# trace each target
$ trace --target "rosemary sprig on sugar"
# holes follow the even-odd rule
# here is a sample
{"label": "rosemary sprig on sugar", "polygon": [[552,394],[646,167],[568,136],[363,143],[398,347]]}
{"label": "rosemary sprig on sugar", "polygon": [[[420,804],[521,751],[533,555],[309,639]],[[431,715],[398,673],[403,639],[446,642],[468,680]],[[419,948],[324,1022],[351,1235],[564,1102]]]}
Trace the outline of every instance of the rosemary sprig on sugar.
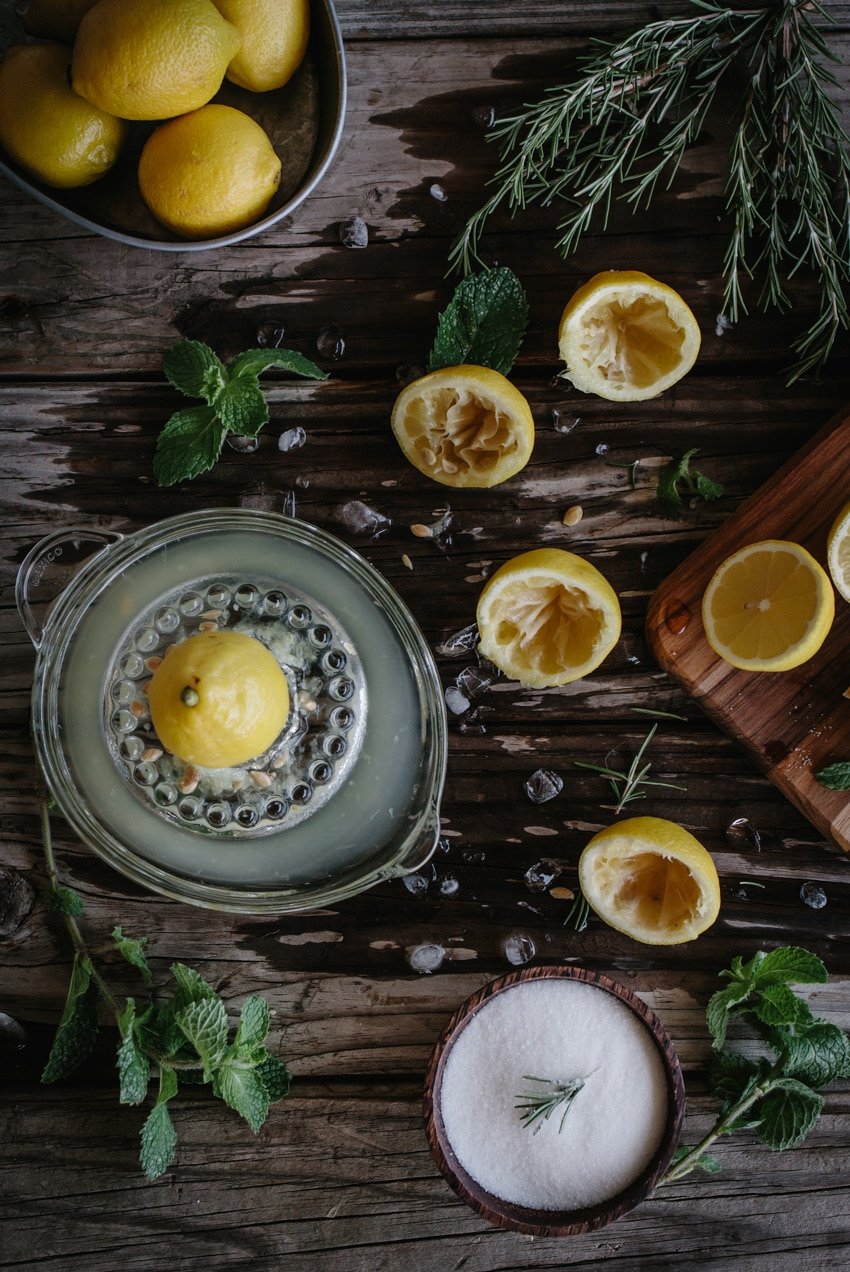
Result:
{"label": "rosemary sprig on sugar", "polygon": [[644,756],[658,729],[658,724],[654,723],[641,743],[629,767],[625,772],[603,765],[580,761],[574,761],[576,766],[599,774],[607,778],[616,800],[614,812],[619,815],[628,804],[646,797],[646,787],[661,787],[683,791],[687,789],[683,786],[668,782],[648,779],[652,766],[651,760],[644,763]]}
{"label": "rosemary sprig on sugar", "polygon": [[491,215],[503,206],[513,215],[530,204],[564,203],[567,209],[559,225],[558,249],[564,257],[573,252],[598,213],[605,225],[615,196],[637,209],[650,205],[659,182],[669,187],[688,147],[698,139],[710,107],[736,61],[742,63],[736,128],[731,141],[725,193],[731,236],[724,262],[724,317],[734,323],[746,311],[745,280],[759,276],[758,306],[786,310],[792,306],[785,285],[802,267],[812,271],[820,300],[817,316],[793,344],[798,359],[790,379],[822,369],[840,330],[850,327],[846,292],[850,276],[850,163],[847,137],[830,91],[837,82],[829,64],[840,61],[821,29],[829,14],[820,0],[779,0],[739,10],[712,0],[693,0],[693,16],[653,21],[615,44],[597,42],[574,81],[551,88],[542,100],[500,120],[488,136],[499,146],[500,160],[490,198],[470,219],[452,248],[451,262],[466,273],[474,267],[483,230]]}
{"label": "rosemary sprig on sugar", "polygon": [[523,1128],[532,1129],[535,1135],[547,1119],[557,1110],[563,1110],[558,1130],[559,1135],[562,1130],[567,1116],[575,1098],[585,1085],[587,1078],[577,1078],[564,1082],[524,1074],[524,1081],[538,1084],[538,1089],[516,1094],[514,1107],[519,1111]]}

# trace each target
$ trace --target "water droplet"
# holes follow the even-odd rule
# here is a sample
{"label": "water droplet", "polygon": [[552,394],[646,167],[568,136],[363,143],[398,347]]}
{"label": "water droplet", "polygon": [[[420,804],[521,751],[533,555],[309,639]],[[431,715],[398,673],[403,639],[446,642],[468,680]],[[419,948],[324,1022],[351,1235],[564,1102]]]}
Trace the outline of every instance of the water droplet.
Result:
{"label": "water droplet", "polygon": [[298,474],[295,478],[295,486],[303,490],[309,489],[311,483],[309,478],[302,474]]}
{"label": "water droplet", "polygon": [[448,710],[455,715],[461,715],[468,711],[471,705],[469,700],[461,690],[456,686],[449,686],[445,691],[445,700]]}
{"label": "water droplet", "polygon": [[0,1012],[0,1051],[9,1052],[23,1049],[27,1045],[28,1037],[25,1029],[16,1019],[4,1012]]}
{"label": "water droplet", "polygon": [[436,654],[448,658],[459,658],[475,650],[479,639],[479,634],[477,625],[473,623],[448,637],[435,647]]}
{"label": "water droplet", "polygon": [[296,450],[303,446],[307,440],[307,436],[303,427],[298,426],[287,430],[280,434],[278,441],[278,448],[280,452],[287,453]]}
{"label": "water droplet", "polygon": [[467,848],[461,851],[461,857],[464,863],[472,865],[482,864],[486,859],[486,855],[483,850],[471,848]]}
{"label": "water droplet", "polygon": [[446,876],[439,882],[439,891],[442,896],[451,896],[456,894],[459,890],[459,882],[454,876]]}
{"label": "water droplet", "polygon": [[337,520],[352,534],[365,535],[375,539],[386,533],[390,528],[392,523],[390,519],[372,507],[360,500],[351,500],[337,508],[335,515]]}
{"label": "water droplet", "polygon": [[472,117],[477,126],[486,131],[490,129],[495,125],[496,119],[496,110],[491,106],[478,106],[473,109],[472,113]]}
{"label": "water droplet", "polygon": [[554,798],[561,793],[563,786],[563,780],[560,775],[550,770],[538,769],[525,781],[525,790],[528,797],[533,803],[542,804]]}
{"label": "water droplet", "polygon": [[724,833],[726,841],[732,848],[738,851],[749,851],[753,849],[757,852],[761,851],[762,843],[760,834],[747,817],[739,817],[730,822]]}
{"label": "water droplet", "polygon": [[226,441],[229,448],[238,453],[251,453],[257,450],[259,446],[259,438],[235,434],[228,434]]}
{"label": "water droplet", "polygon": [[560,862],[553,859],[545,858],[532,865],[525,873],[524,878],[527,888],[533,892],[541,892],[546,891],[560,874],[562,869]]}
{"label": "water droplet", "polygon": [[535,956],[536,948],[532,939],[524,933],[511,933],[503,943],[503,952],[508,962],[514,966],[520,966],[529,962]]}
{"label": "water droplet", "polygon": [[445,957],[445,950],[441,945],[434,943],[426,943],[411,947],[407,950],[407,961],[411,969],[421,974],[430,974],[439,969]]}
{"label": "water droplet", "polygon": [[439,202],[445,202],[448,200],[448,196],[444,189],[440,184],[435,182],[430,187],[429,192],[432,198]]}
{"label": "water droplet", "polygon": [[256,343],[262,347],[280,347],[285,336],[285,328],[281,326],[277,326],[271,323],[261,325],[257,330],[256,335]]}
{"label": "water droplet", "polygon": [[319,333],[316,340],[317,350],[322,357],[338,360],[345,354],[345,341],[339,328],[333,325],[327,325]]}
{"label": "water droplet", "polygon": [[681,602],[672,602],[665,612],[664,624],[673,635],[680,635],[684,633],[691,621],[691,611]]}
{"label": "water droplet", "polygon": [[725,314],[721,312],[716,316],[715,333],[718,338],[722,338],[726,332],[732,328],[733,324]]}
{"label": "water droplet", "polygon": [[805,881],[800,888],[800,895],[801,899],[805,904],[814,909],[823,909],[827,904],[827,896],[825,891],[822,886],[812,881]]}
{"label": "water droplet", "polygon": [[354,215],[339,224],[339,239],[343,246],[350,249],[363,249],[368,246],[369,238],[369,232],[368,227],[364,220],[358,215]]}
{"label": "water droplet", "polygon": [[609,452],[609,445],[603,442],[599,442],[595,448],[595,454],[599,456],[606,456]]}
{"label": "water droplet", "polygon": [[566,413],[557,408],[552,408],[551,413],[552,422],[554,430],[563,435],[569,434],[577,428],[581,423],[581,417],[574,416],[572,412]]}

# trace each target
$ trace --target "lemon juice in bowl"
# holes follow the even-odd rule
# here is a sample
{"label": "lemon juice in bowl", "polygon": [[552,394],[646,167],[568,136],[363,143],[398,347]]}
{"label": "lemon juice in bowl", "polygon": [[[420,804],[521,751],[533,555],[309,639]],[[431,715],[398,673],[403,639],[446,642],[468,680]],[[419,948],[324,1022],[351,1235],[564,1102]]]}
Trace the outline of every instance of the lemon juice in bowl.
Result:
{"label": "lemon juice in bowl", "polygon": [[[423,636],[393,590],[356,553],[323,532],[293,519],[243,511],[220,511],[176,517],[110,546],[85,567],[57,601],[41,639],[33,702],[34,734],[47,781],[63,814],[86,842],[128,876],[170,895],[219,908],[273,912],[327,903],[418,865],[434,850],[445,761],[445,718],[438,677]],[[270,651],[285,675],[291,707],[270,747],[246,763],[218,769],[188,764],[165,750],[152,727],[147,695],[152,676],[166,652],[200,630],[247,634]],[[39,549],[35,549],[21,574],[32,573]]]}

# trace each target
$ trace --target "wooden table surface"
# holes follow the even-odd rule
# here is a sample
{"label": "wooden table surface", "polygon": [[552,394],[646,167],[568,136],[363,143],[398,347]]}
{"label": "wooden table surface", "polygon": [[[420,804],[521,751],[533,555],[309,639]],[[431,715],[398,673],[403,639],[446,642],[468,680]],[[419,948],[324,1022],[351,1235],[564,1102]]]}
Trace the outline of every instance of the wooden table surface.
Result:
{"label": "wooden table surface", "polygon": [[[812,285],[799,284],[796,311],[717,330],[724,241],[722,174],[728,112],[721,108],[650,216],[615,210],[607,233],[594,232],[567,263],[552,251],[553,212],[502,226],[487,240],[494,256],[521,275],[531,300],[531,328],[513,378],[532,403],[539,436],[531,464],[494,492],[445,492],[405,464],[388,430],[398,383],[423,361],[451,284],[444,278],[449,241],[478,202],[495,157],[483,138],[487,114],[535,97],[591,38],[686,4],[598,3],[341,0],[351,97],[342,150],[320,190],[285,224],[239,247],[198,254],[146,252],[87,235],[3,182],[0,209],[0,400],[3,458],[0,877],[0,1006],[26,1029],[27,1046],[2,1049],[6,1080],[0,1112],[0,1267],[55,1269],[286,1267],[291,1272],[473,1272],[615,1263],[633,1269],[835,1270],[850,1265],[850,1088],[829,1091],[825,1114],[805,1146],[779,1156],[743,1134],[721,1145],[722,1174],[669,1186],[610,1229],[573,1241],[533,1240],[489,1228],[455,1198],[432,1165],[421,1126],[421,1085],[428,1054],[446,1018],[472,990],[509,968],[505,942],[524,935],[537,961],[567,959],[616,974],[657,1008],[678,1047],[688,1080],[687,1137],[707,1127],[713,1106],[701,1075],[709,1048],[702,1013],[717,971],[733,955],[792,941],[819,952],[834,975],[810,999],[831,1020],[850,1023],[850,875],[846,858],[824,841],[651,661],[642,632],[647,597],[667,573],[848,398],[847,339],[821,383],[783,384],[788,342],[812,309]],[[577,685],[535,693],[502,681],[482,695],[479,732],[451,722],[444,842],[422,896],[396,881],[331,910],[282,919],[235,918],[174,903],[127,883],[56,824],[61,876],[85,896],[84,931],[96,947],[115,923],[150,940],[151,961],[160,982],[175,958],[194,964],[234,1005],[258,991],[273,1005],[273,1047],[292,1064],[294,1088],[256,1137],[226,1109],[200,1095],[176,1101],[180,1159],[164,1179],[146,1184],[136,1165],[140,1112],[118,1105],[111,1031],[79,1077],[48,1088],[37,1081],[66,990],[71,957],[61,929],[45,914],[28,706],[34,656],[11,601],[15,569],[30,545],[50,529],[75,524],[130,530],[193,508],[231,506],[279,511],[294,490],[299,516],[348,538],[399,590],[433,646],[470,622],[485,575],[517,551],[553,543],[588,555],[621,595],[625,634],[602,669]],[[543,857],[557,859],[568,887],[587,836],[609,820],[602,780],[573,764],[633,749],[648,727],[632,706],[683,714],[662,724],[651,753],[659,777],[685,785],[640,807],[685,824],[712,851],[722,879],[722,916],[707,935],[678,949],[644,948],[594,922],[580,935],[563,927],[565,902],[527,889],[524,873]],[[695,310],[704,338],[696,369],[660,400],[622,406],[579,395],[556,379],[555,332],[562,305],[580,281],[607,266],[647,269],[677,287]],[[256,454],[225,453],[213,473],[167,491],[154,485],[151,468],[157,430],[179,403],[161,376],[162,353],[181,336],[201,338],[229,355],[283,326],[286,344],[311,355],[325,326],[337,326],[346,347],[321,386],[266,376],[272,418]],[[658,467],[695,444],[725,497],[676,521],[661,518],[653,493]],[[351,538],[336,520],[340,503],[362,497],[394,522],[378,541]],[[524,780],[541,765],[562,774],[563,794],[538,807],[526,798]],[[410,523],[432,521],[449,500],[454,542],[444,551],[410,534]],[[447,957],[435,975],[416,975],[406,957],[421,942],[442,944]],[[370,227],[365,251],[341,246],[339,224],[357,213]],[[837,49],[850,54],[850,4],[832,3]],[[276,438],[298,424],[308,433],[303,449],[282,455]],[[829,903],[816,911],[800,899],[803,881],[821,884]],[[758,831],[748,842],[725,833],[742,816]],[[560,520],[567,506],[581,504],[584,519],[569,531]],[[109,961],[117,990],[131,993],[131,976]],[[446,686],[465,663],[439,660]],[[556,432],[553,412],[577,426]],[[634,490],[624,466],[640,461]]]}

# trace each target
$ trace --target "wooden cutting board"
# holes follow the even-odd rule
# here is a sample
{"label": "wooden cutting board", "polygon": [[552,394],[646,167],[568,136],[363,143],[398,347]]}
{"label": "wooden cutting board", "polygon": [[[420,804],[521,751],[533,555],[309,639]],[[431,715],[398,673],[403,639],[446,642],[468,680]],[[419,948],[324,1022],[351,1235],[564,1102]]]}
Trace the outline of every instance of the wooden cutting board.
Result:
{"label": "wooden cutting board", "polygon": [[790,673],[753,673],[734,669],[719,659],[707,643],[701,618],[701,598],[716,567],[735,550],[751,542],[771,538],[790,539],[804,546],[826,567],[826,539],[835,516],[850,499],[850,407],[841,412],[739,508],[729,520],[659,586],[649,602],[646,633],[656,659],[726,732],[742,744],[768,776],[817,828],[850,854],[850,792],[830,792],[815,780],[814,773],[833,760],[850,758],[850,700],[842,696],[850,684],[850,606],[836,594],[836,620],[821,650],[813,659]]}

